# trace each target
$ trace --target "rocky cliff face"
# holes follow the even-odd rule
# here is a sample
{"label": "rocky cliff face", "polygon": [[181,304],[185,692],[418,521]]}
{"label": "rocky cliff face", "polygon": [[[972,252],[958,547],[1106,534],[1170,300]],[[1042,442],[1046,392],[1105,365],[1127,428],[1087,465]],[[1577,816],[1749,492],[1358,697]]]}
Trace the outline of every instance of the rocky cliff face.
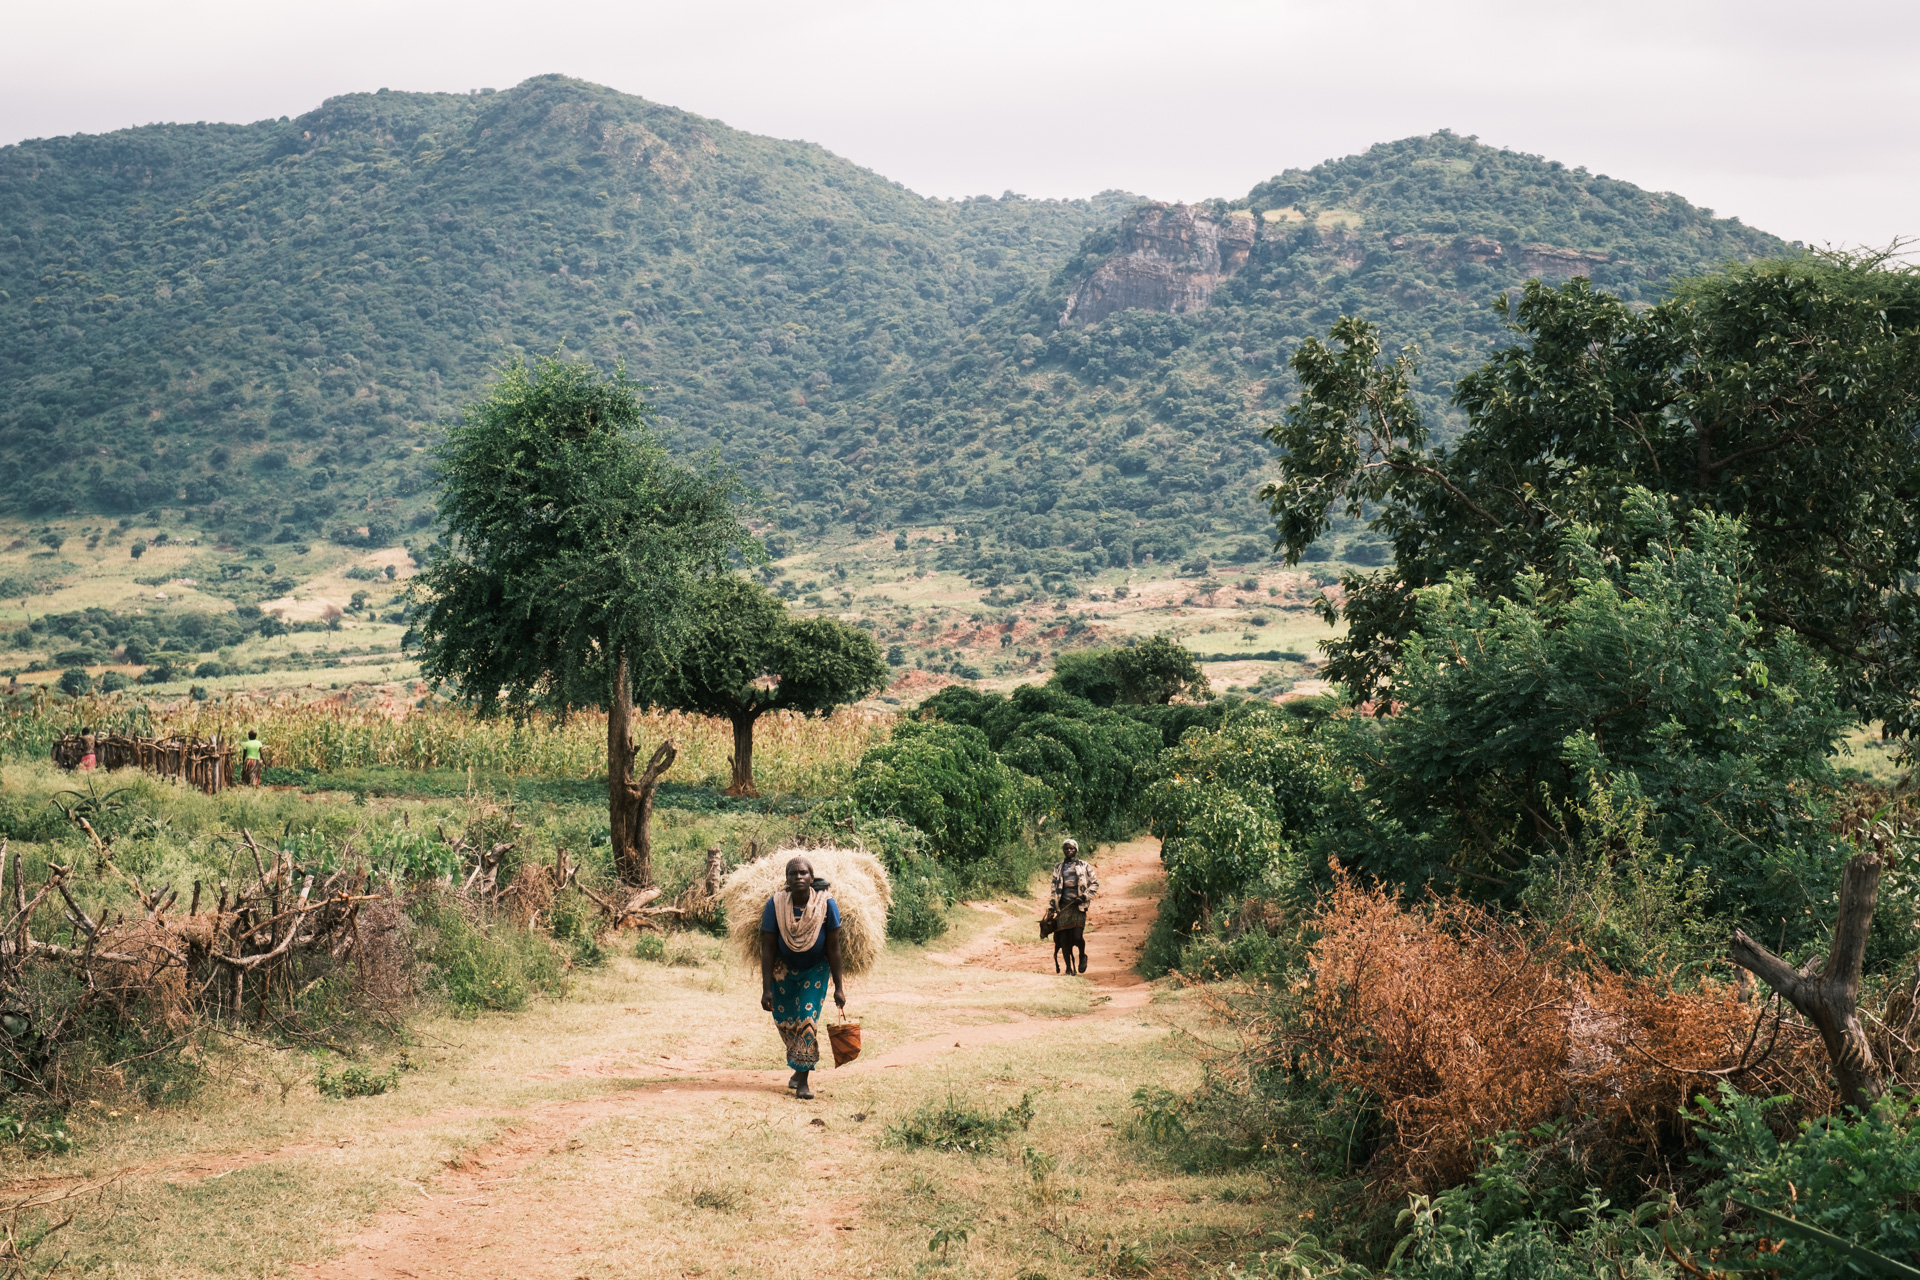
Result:
{"label": "rocky cliff face", "polygon": [[1116,312],[1132,308],[1181,314],[1206,308],[1217,286],[1244,266],[1256,241],[1257,225],[1251,211],[1238,210],[1218,219],[1206,208],[1179,204],[1154,204],[1135,211],[1121,228],[1121,249],[1072,290],[1060,323],[1095,323]]}
{"label": "rocky cliff face", "polygon": [[1631,268],[1633,264],[1612,255],[1542,244],[1506,245],[1485,237],[1442,237],[1411,235],[1399,235],[1388,241],[1395,252],[1407,252],[1427,261],[1449,266],[1467,262],[1496,267],[1511,265],[1530,277],[1557,284],[1576,276],[1591,276],[1596,268],[1612,264]]}
{"label": "rocky cliff face", "polygon": [[[1262,230],[1251,211],[1233,210],[1220,217],[1204,206],[1153,204],[1134,211],[1120,228],[1120,247],[1071,291],[1059,324],[1094,324],[1117,312],[1132,309],[1178,314],[1205,310],[1219,285],[1244,268]],[[1631,271],[1635,264],[1613,255],[1536,243],[1504,244],[1484,236],[1393,235],[1387,242],[1390,251],[1445,270],[1467,264],[1509,269],[1556,284],[1607,265]],[[1352,229],[1344,226],[1329,231],[1324,249],[1348,269],[1358,269],[1366,259],[1366,247]]]}

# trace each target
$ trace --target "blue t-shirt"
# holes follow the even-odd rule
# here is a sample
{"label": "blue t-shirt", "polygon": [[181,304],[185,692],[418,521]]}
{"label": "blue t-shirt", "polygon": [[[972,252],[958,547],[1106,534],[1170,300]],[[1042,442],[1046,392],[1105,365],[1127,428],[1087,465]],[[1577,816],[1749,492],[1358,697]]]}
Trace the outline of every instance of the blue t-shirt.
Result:
{"label": "blue t-shirt", "polygon": [[829,931],[838,929],[841,923],[836,900],[829,898],[826,907],[826,919],[813,947],[804,953],[795,953],[789,949],[780,933],[775,913],[775,900],[770,897],[764,907],[760,932],[774,934],[778,958],[790,970],[810,969],[826,962],[826,938]]}

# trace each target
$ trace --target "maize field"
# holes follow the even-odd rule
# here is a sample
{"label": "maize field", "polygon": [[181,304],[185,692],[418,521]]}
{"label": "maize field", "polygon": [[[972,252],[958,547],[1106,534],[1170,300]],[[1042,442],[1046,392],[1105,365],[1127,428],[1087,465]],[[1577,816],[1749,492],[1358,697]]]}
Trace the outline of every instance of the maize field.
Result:
{"label": "maize field", "polygon": [[[587,779],[606,775],[606,714],[587,710],[563,718],[541,714],[521,722],[445,705],[413,708],[240,695],[158,704],[125,694],[64,699],[38,691],[0,700],[0,758],[46,759],[56,738],[92,727],[97,733],[237,739],[256,729],[264,745],[268,767],[333,772],[372,767]],[[755,729],[754,766],[759,787],[768,795],[828,795],[838,793],[864,751],[887,738],[893,718],[888,714],[842,707],[828,717],[776,711],[762,716]],[[669,776],[675,782],[724,788],[731,778],[732,726],[722,719],[654,709],[634,716],[634,734],[642,757],[667,736],[679,742],[679,757]]]}

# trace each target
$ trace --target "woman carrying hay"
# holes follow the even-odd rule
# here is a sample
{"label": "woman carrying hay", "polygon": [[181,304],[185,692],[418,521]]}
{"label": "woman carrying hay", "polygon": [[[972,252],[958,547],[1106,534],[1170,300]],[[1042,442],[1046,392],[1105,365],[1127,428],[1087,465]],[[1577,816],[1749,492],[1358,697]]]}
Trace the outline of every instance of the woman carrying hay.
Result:
{"label": "woman carrying hay", "polygon": [[784,886],[771,894],[762,913],[760,934],[763,989],[760,1007],[770,1012],[785,1046],[788,1064],[795,1071],[788,1085],[799,1099],[813,1099],[808,1077],[819,1061],[819,1019],[830,975],[835,1005],[845,1009],[840,942],[841,914],[826,882],[815,880],[810,860],[797,856],[786,863]]}

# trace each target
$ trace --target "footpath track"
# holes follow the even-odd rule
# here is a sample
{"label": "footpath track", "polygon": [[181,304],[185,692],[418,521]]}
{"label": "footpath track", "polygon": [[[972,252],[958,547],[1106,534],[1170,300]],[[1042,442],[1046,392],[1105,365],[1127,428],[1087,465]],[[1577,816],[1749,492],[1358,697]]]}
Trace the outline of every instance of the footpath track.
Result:
{"label": "footpath track", "polygon": [[[453,1276],[538,1280],[607,1273],[609,1241],[620,1243],[618,1274],[661,1276],[731,1274],[719,1243],[704,1260],[689,1262],[687,1240],[654,1238],[623,1219],[623,1205],[659,1178],[658,1142],[753,1142],[757,1133],[807,1126],[811,1155],[792,1173],[807,1189],[790,1217],[765,1226],[813,1243],[803,1270],[834,1274],[829,1258],[857,1265],[853,1243],[862,1229],[857,1168],[874,1138],[854,1100],[924,1074],[929,1089],[967,1076],[973,1051],[989,1051],[1142,1010],[1152,989],[1133,971],[1158,908],[1151,889],[1161,872],[1157,840],[1144,839],[1109,848],[1097,859],[1102,885],[1088,934],[1090,969],[1083,980],[1054,976],[1051,944],[1040,941],[1036,924],[1044,894],[1023,903],[971,903],[970,909],[999,918],[950,950],[924,956],[963,979],[969,974],[1033,975],[1015,982],[961,983],[934,990],[923,980],[870,990],[870,979],[848,984],[854,1012],[892,1006],[942,1010],[934,1029],[893,1045],[870,1035],[867,1054],[846,1068],[820,1072],[817,1104],[791,1100],[772,1028],[764,1027],[766,1070],[720,1065],[744,1025],[766,1022],[757,1006],[742,1004],[736,1026],[699,1028],[671,1053],[648,1057],[628,1043],[529,1071],[523,1080],[550,1086],[554,1096],[498,1113],[508,1125],[497,1140],[469,1152],[429,1182],[409,1184],[400,1205],[382,1213],[332,1259],[298,1269],[312,1280],[373,1280]],[[1064,1017],[1034,1016],[1012,1006],[1048,983],[1090,984],[1091,1009]],[[293,1153],[291,1149],[202,1159],[167,1176],[192,1182]],[[578,1087],[611,1078],[643,1084],[579,1097]],[[406,1122],[415,1128],[455,1116],[436,1113]],[[609,1144],[604,1134],[632,1130],[636,1140]]]}

